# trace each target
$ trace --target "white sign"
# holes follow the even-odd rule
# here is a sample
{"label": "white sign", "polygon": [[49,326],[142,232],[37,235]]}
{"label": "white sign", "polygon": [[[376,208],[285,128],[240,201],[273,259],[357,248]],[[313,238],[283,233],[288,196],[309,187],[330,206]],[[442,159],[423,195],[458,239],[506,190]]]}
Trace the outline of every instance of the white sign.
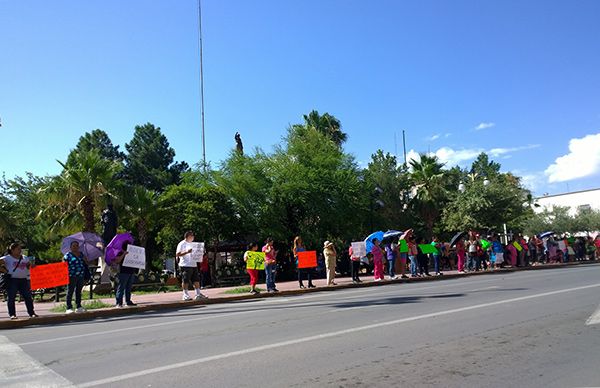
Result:
{"label": "white sign", "polygon": [[145,248],[133,245],[128,245],[127,250],[128,254],[125,257],[122,265],[128,267],[141,269],[145,269],[146,265],[146,259]]}
{"label": "white sign", "polygon": [[191,245],[192,252],[191,253],[191,257],[194,262],[202,262],[204,257],[205,250],[205,246],[204,242],[193,242],[188,244]]}
{"label": "white sign", "polygon": [[566,250],[566,246],[565,242],[561,240],[562,241],[558,241],[558,247],[560,250],[564,252]]}
{"label": "white sign", "polygon": [[353,253],[353,257],[357,257],[362,258],[366,256],[367,255],[366,248],[366,243],[363,241],[359,242],[352,242],[351,245]]}

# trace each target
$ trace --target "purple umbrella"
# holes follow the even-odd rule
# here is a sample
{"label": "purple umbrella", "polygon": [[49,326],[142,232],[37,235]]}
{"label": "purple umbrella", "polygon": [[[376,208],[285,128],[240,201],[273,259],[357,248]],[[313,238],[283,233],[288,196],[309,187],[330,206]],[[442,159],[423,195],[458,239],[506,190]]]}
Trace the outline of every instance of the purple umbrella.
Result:
{"label": "purple umbrella", "polygon": [[133,244],[134,240],[133,236],[128,232],[125,233],[117,234],[108,244],[106,248],[105,256],[105,260],[107,265],[111,265],[113,261],[119,254],[123,249],[123,243]]}
{"label": "purple umbrella", "polygon": [[102,238],[94,233],[88,232],[79,232],[64,238],[61,245],[61,252],[66,255],[70,250],[71,243],[75,241],[79,243],[80,249],[83,253],[86,260],[91,261],[96,259],[102,256],[104,252],[104,246]]}

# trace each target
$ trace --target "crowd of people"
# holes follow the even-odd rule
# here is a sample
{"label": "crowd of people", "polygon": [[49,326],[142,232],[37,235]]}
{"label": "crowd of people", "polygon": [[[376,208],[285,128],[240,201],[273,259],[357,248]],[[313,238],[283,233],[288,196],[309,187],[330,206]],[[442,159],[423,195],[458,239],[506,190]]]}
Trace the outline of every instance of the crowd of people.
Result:
{"label": "crowd of people", "polygon": [[[353,283],[360,283],[361,266],[366,262],[372,265],[374,281],[384,280],[386,274],[390,280],[412,277],[442,276],[445,268],[463,273],[491,270],[506,267],[522,267],[541,264],[564,263],[572,261],[595,260],[600,257],[600,236],[575,237],[557,236],[551,233],[526,237],[517,233],[503,242],[497,234],[483,236],[474,231],[457,235],[451,242],[442,242],[435,236],[430,241],[416,235],[412,229],[394,238],[382,241],[375,238],[370,241],[371,247],[363,258],[361,253],[354,253],[352,245],[348,249],[348,258]],[[22,245],[15,243],[10,245],[5,256],[0,258],[1,285],[7,293],[8,313],[11,319],[16,319],[15,301],[18,293],[24,301],[30,318],[36,317],[29,279],[30,269],[35,266],[35,262],[22,254]],[[205,281],[204,274],[208,272],[207,254],[199,263],[193,256],[194,233],[188,230],[176,250],[183,294],[182,301],[206,299],[201,290]],[[82,304],[82,289],[91,276],[86,259],[77,241],[73,241],[62,260],[67,263],[69,280],[66,297],[66,314],[85,312]],[[118,277],[115,293],[115,307],[136,306],[132,299],[131,291],[137,269],[123,265],[129,243],[124,243],[111,265]],[[261,250],[264,254],[264,268],[267,293],[278,293],[276,285],[278,254],[272,238],[267,238]],[[315,288],[313,281],[315,274],[313,268],[299,268],[299,253],[307,251],[301,237],[297,236],[293,241],[292,255],[297,271],[299,289],[305,289],[304,280],[308,280],[307,288]],[[335,286],[336,267],[340,259],[333,242],[325,240],[321,253],[324,260],[327,286]],[[258,294],[259,269],[247,268],[250,279],[250,293]],[[248,260],[249,252],[258,252],[258,243],[250,243],[243,259]],[[193,298],[189,295],[190,284],[196,292]],[[433,266],[433,275],[428,269]],[[75,299],[75,309],[73,305],[73,295]],[[423,249],[430,246],[436,249]]]}

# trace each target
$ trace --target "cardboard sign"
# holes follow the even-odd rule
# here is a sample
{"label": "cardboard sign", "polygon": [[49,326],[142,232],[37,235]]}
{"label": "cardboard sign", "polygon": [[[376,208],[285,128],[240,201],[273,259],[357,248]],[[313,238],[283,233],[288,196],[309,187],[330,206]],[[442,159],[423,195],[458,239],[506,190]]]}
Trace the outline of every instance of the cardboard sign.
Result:
{"label": "cardboard sign", "polygon": [[562,251],[564,252],[566,249],[566,244],[565,242],[561,240],[562,241],[558,241],[558,248]]}
{"label": "cardboard sign", "polygon": [[249,269],[264,270],[265,252],[247,251],[245,254],[247,259],[246,264],[246,268]]}
{"label": "cardboard sign", "polygon": [[513,242],[513,246],[517,249],[517,251],[521,252],[523,249],[521,245],[517,242],[515,242],[517,241]]}
{"label": "cardboard sign", "polygon": [[363,258],[367,255],[366,248],[366,244],[363,240],[359,242],[352,242],[351,245],[353,253],[353,257]]}
{"label": "cardboard sign", "polygon": [[305,251],[303,252],[299,252],[297,253],[298,257],[298,268],[313,268],[317,267],[317,252],[315,251]]}
{"label": "cardboard sign", "polygon": [[45,288],[52,288],[69,284],[68,264],[65,262],[56,263],[36,266],[30,269],[30,275],[31,289],[33,290]]}
{"label": "cardboard sign", "polygon": [[439,252],[436,247],[429,244],[419,244],[419,248],[420,248],[423,254],[439,254]]}
{"label": "cardboard sign", "polygon": [[145,248],[133,245],[129,245],[127,249],[128,254],[125,257],[122,265],[127,267],[140,269],[144,270],[146,266],[146,259]]}
{"label": "cardboard sign", "polygon": [[400,240],[400,245],[399,252],[402,253],[407,253],[409,252],[409,248],[407,243],[406,240]]}
{"label": "cardboard sign", "polygon": [[481,239],[481,245],[483,250],[488,250],[489,247],[491,247],[492,243],[484,239]]}
{"label": "cardboard sign", "polygon": [[193,242],[187,244],[192,246],[191,247],[192,251],[191,253],[191,257],[194,262],[202,262],[204,257],[205,250],[205,246],[204,242]]}

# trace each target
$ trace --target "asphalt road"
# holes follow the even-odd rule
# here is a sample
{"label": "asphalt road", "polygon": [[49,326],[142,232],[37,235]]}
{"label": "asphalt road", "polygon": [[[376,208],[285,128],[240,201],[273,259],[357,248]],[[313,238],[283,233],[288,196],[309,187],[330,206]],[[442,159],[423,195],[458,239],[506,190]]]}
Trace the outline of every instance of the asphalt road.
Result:
{"label": "asphalt road", "polygon": [[207,306],[189,309],[43,327],[30,327],[0,333],[0,353],[8,355],[0,364],[0,386],[39,386],[182,387],[406,387],[433,386],[456,387],[561,387],[600,386],[600,324],[587,324],[600,305],[600,265],[492,275],[428,283],[389,285]]}

